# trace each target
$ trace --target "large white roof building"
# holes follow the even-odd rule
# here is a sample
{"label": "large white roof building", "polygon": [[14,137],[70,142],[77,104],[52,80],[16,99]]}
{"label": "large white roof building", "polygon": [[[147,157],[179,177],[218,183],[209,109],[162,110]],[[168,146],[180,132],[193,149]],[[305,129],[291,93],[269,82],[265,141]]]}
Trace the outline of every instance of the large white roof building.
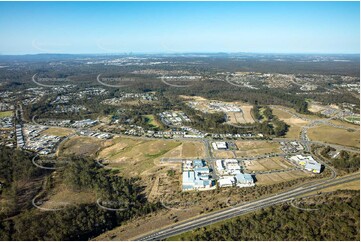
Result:
{"label": "large white roof building", "polygon": [[226,142],[213,142],[212,145],[213,149],[216,150],[225,150],[229,147],[228,146]]}

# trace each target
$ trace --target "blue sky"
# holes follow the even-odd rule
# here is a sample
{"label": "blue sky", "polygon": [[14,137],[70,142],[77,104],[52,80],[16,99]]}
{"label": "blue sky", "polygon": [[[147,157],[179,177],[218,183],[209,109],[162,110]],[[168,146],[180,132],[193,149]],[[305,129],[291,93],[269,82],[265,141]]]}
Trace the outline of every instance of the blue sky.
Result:
{"label": "blue sky", "polygon": [[109,53],[138,52],[252,52],[275,53],[360,53],[360,2],[0,2],[0,54],[66,53]]}

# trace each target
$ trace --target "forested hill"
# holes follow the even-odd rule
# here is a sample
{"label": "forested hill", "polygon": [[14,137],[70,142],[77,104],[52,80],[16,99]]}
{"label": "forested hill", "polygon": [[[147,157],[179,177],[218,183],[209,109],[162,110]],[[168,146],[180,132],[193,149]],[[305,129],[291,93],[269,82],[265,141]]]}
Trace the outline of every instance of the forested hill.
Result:
{"label": "forested hill", "polygon": [[[137,178],[125,179],[104,168],[92,160],[78,157],[69,157],[69,164],[64,168],[58,169],[54,172],[39,169],[31,163],[32,154],[22,151],[15,150],[0,146],[0,202],[1,206],[0,215],[0,240],[88,240],[114,227],[135,216],[141,216],[158,209],[161,205],[149,203],[143,195],[143,188],[137,185]],[[54,192],[53,176],[56,171],[60,181],[64,183],[74,195],[81,194],[82,190],[89,190],[106,202],[106,209],[93,202],[84,202],[63,207],[59,210],[45,211],[32,206],[32,199],[41,195],[48,200]]]}

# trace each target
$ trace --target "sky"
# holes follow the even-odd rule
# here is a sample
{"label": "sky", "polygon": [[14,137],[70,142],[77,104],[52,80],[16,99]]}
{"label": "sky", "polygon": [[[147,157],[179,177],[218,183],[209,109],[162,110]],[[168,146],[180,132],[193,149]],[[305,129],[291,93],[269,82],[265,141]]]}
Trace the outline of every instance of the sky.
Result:
{"label": "sky", "polygon": [[0,54],[71,53],[75,54],[120,53],[166,53],[189,52],[241,52],[264,53],[360,53],[360,2],[354,2],[0,2]]}

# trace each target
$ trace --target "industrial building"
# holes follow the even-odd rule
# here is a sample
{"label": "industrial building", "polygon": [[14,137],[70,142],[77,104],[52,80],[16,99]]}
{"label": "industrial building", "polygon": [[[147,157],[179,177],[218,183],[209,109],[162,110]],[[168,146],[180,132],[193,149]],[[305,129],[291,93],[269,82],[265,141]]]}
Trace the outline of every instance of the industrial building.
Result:
{"label": "industrial building", "polygon": [[230,187],[234,185],[236,181],[235,182],[235,177],[233,176],[226,176],[228,177],[224,177],[218,180],[218,183],[219,187]]}
{"label": "industrial building", "polygon": [[291,161],[295,162],[300,165],[304,167],[305,170],[310,171],[314,173],[320,173],[321,171],[321,164],[314,160],[312,156],[311,156],[296,155],[289,158]]}
{"label": "industrial building", "polygon": [[191,161],[187,160],[183,162],[182,188],[183,191],[192,190],[204,190],[212,188],[212,179],[210,179],[210,172],[209,168],[203,160],[195,160]]}
{"label": "industrial building", "polygon": [[228,146],[227,142],[214,142],[213,141],[212,146],[214,150],[227,150],[228,148]]}
{"label": "industrial building", "polygon": [[307,162],[304,168],[305,170],[315,173],[320,173],[321,171],[321,164],[316,162],[308,161],[310,162]]}
{"label": "industrial building", "polygon": [[250,187],[255,185],[252,175],[248,174],[244,174],[240,173],[235,175],[236,185],[236,186],[241,187]]}
{"label": "industrial building", "polygon": [[216,168],[219,174],[220,173],[221,175],[226,174],[228,174],[232,175],[237,174],[241,172],[241,168],[239,164],[238,165],[238,160],[234,159],[226,159],[222,160],[216,160]]}
{"label": "industrial building", "polygon": [[234,159],[225,159],[223,163],[224,163],[225,168],[227,172],[227,173],[232,174],[236,174],[240,173],[241,169],[241,168],[238,163],[238,160]]}

